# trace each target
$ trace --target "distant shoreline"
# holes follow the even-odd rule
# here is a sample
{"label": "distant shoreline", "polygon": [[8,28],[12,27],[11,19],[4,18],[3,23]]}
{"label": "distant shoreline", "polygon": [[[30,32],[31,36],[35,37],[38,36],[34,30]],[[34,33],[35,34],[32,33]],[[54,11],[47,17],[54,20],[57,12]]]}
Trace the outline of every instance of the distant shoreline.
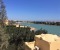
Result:
{"label": "distant shoreline", "polygon": [[[60,26],[60,25],[52,25],[52,24],[41,24],[42,25]],[[33,24],[37,24],[37,23],[33,23]],[[40,24],[40,23],[39,24]]]}

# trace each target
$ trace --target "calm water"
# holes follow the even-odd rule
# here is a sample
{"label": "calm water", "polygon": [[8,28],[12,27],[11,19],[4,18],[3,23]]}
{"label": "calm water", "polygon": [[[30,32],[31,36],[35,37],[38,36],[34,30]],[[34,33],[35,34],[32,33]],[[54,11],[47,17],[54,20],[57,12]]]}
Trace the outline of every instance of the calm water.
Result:
{"label": "calm water", "polygon": [[43,29],[47,30],[49,34],[50,33],[60,35],[60,26],[46,25],[39,24],[27,23],[21,23],[21,25],[23,25],[33,27],[37,29],[37,30],[42,28]]}

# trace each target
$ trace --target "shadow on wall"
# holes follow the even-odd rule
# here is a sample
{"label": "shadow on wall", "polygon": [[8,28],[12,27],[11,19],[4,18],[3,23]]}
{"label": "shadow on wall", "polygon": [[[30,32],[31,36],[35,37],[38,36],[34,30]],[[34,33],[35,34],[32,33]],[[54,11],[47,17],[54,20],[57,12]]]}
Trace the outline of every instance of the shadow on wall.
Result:
{"label": "shadow on wall", "polygon": [[31,50],[31,48],[29,48],[25,43],[25,50]]}

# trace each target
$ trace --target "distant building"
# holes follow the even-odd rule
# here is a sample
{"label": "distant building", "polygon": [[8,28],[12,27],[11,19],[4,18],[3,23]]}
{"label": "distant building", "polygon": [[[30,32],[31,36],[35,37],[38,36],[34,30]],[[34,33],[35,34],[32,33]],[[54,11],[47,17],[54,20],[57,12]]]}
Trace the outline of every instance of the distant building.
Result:
{"label": "distant building", "polygon": [[16,24],[16,27],[19,27],[19,24]]}
{"label": "distant building", "polygon": [[40,35],[36,35],[35,38],[35,44],[34,44],[36,49],[36,47],[39,48],[39,50],[60,50],[60,37],[56,35],[48,34],[42,34]]}
{"label": "distant building", "polygon": [[8,19],[7,19],[3,22],[7,25],[9,24],[9,23]]}

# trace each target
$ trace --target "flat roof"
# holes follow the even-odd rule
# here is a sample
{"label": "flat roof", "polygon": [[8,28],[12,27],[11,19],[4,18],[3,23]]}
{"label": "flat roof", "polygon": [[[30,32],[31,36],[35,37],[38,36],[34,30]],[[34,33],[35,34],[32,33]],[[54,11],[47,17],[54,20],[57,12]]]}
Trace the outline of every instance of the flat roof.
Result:
{"label": "flat roof", "polygon": [[34,45],[35,41],[31,42],[25,42],[25,43],[29,48],[33,50],[34,49]]}
{"label": "flat roof", "polygon": [[52,42],[60,40],[60,37],[56,35],[50,34],[42,34],[40,35],[36,35],[34,36],[38,38],[42,38],[42,40],[44,40],[48,42]]}

